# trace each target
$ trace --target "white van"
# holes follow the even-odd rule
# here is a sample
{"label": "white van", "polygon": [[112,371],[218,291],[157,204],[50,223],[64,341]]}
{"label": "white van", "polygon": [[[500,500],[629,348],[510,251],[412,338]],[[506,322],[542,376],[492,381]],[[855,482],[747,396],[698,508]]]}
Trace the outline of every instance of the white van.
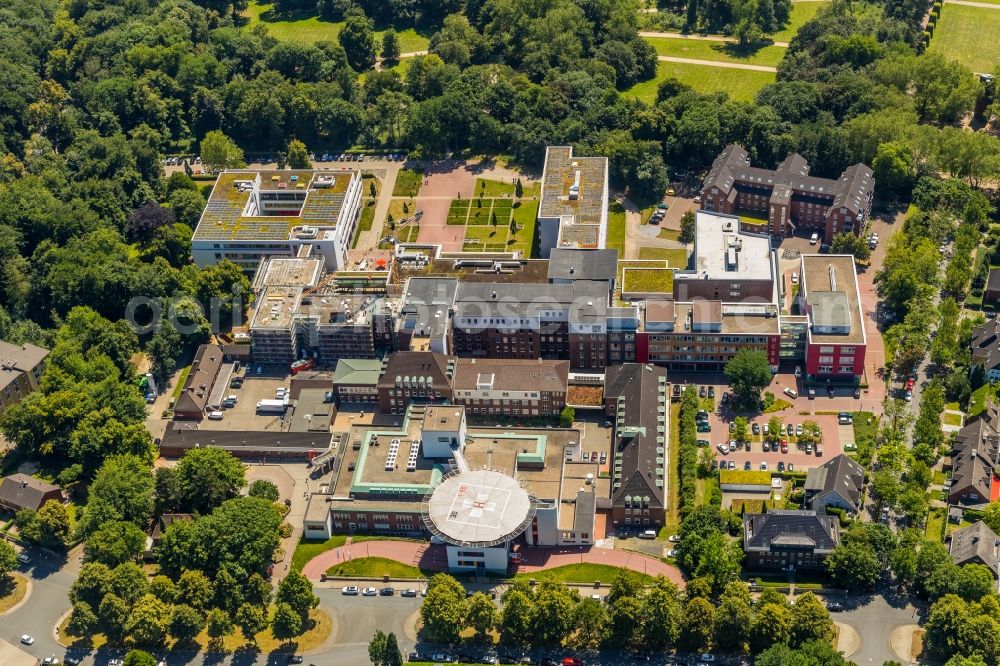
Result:
{"label": "white van", "polygon": [[213,420],[221,420],[225,417],[222,411],[211,411],[207,416],[208,419]]}
{"label": "white van", "polygon": [[657,535],[657,532],[653,530],[644,530],[639,536],[639,538],[646,539],[656,539]]}
{"label": "white van", "polygon": [[793,399],[795,399],[798,397],[798,393],[795,389],[789,388],[784,388],[783,393],[787,395]]}

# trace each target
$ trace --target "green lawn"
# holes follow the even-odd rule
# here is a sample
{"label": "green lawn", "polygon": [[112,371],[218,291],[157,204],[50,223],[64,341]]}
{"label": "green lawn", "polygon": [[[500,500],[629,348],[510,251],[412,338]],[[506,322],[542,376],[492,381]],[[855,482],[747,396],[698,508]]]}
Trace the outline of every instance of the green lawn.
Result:
{"label": "green lawn", "polygon": [[173,401],[177,399],[182,389],[191,370],[192,366],[188,365],[179,372],[176,382],[172,392]]}
{"label": "green lawn", "polygon": [[679,241],[680,234],[680,230],[666,229],[661,229],[658,234],[658,238],[676,241]]}
{"label": "green lawn", "polygon": [[649,104],[655,103],[658,85],[668,78],[672,77],[702,93],[726,91],[732,99],[746,101],[751,101],[762,87],[775,81],[775,73],[733,69],[683,63],[659,62],[657,66],[657,76],[649,81],[640,82],[623,93],[638,98]]}
{"label": "green lawn", "polygon": [[535,200],[522,200],[513,210],[513,218],[517,227],[517,232],[508,238],[516,241],[510,248],[510,251],[520,251],[523,257],[530,257],[535,255],[534,242],[537,213],[539,202]]}
{"label": "green lawn", "polygon": [[622,292],[659,293],[671,293],[673,284],[673,271],[668,270],[644,269],[625,269],[623,273]]}
{"label": "green lawn", "polygon": [[822,7],[826,6],[826,2],[798,2],[791,5],[791,11],[789,21],[785,28],[770,37],[775,41],[790,41],[804,24],[815,16]]}
{"label": "green lawn", "polygon": [[[502,197],[506,196],[512,199],[515,193],[515,183],[490,179],[477,178],[475,183],[474,190],[476,196],[491,197]],[[529,198],[540,194],[540,183],[525,184],[522,179],[522,197]]]}
{"label": "green lawn", "polygon": [[606,248],[614,248],[618,250],[619,258],[624,258],[625,229],[626,225],[626,215],[623,209],[618,211],[618,205],[613,205],[608,214],[608,219],[606,243]]}
{"label": "green lawn", "polygon": [[[278,14],[270,3],[251,0],[246,13],[249,19],[248,28],[258,24],[264,24],[272,36],[278,40],[311,43],[319,41],[335,41],[344,23],[323,20],[311,12]],[[426,50],[429,43],[429,36],[411,28],[398,31],[400,50],[404,53]],[[376,42],[380,45],[383,31],[376,31]]]}
{"label": "green lawn", "polygon": [[929,50],[938,52],[950,59],[956,60],[976,72],[992,72],[1000,61],[1000,8],[988,8],[946,4],[943,8],[939,22],[931,40]]}
{"label": "green lawn", "polygon": [[416,197],[420,189],[424,175],[423,169],[418,169],[404,168],[398,172],[394,186],[392,196],[397,197],[408,197],[412,198]]}
{"label": "green lawn", "polygon": [[318,555],[329,550],[342,546],[346,541],[346,535],[334,535],[330,539],[325,541],[311,540],[301,540],[297,545],[292,558],[292,570],[301,571],[305,564]]}
{"label": "green lawn", "polygon": [[945,425],[958,426],[963,426],[961,414],[947,413],[943,413],[942,420]]}
{"label": "green lawn", "polygon": [[[446,221],[448,225],[465,227],[463,249],[472,252],[509,252],[520,251],[525,258],[531,256],[538,202],[534,200],[523,200],[517,203],[507,198],[477,198],[470,201],[466,199],[455,199],[451,203]],[[512,220],[516,226],[516,231],[512,232],[510,227]],[[492,224],[495,216],[496,224]]]}
{"label": "green lawn", "polygon": [[[623,569],[614,566],[592,563],[582,563],[557,567],[550,569],[528,573],[516,574],[515,579],[551,579],[566,583],[591,583],[598,581],[604,584],[612,584]],[[653,582],[653,577],[640,573],[635,573],[641,582],[647,585]]]}
{"label": "green lawn", "polygon": [[426,574],[416,567],[385,558],[377,557],[365,557],[342,562],[327,569],[326,574],[330,576],[358,577],[363,578],[378,578],[386,575],[392,578],[424,578]]}
{"label": "green lawn", "polygon": [[682,249],[642,247],[640,251],[639,259],[646,260],[667,260],[669,267],[682,269],[687,267],[688,261],[688,253],[686,249]]}
{"label": "green lawn", "polygon": [[785,54],[786,47],[766,46],[755,49],[743,49],[736,44],[679,37],[675,38],[658,38],[646,38],[654,47],[659,55],[695,59],[769,66],[777,66]]}
{"label": "green lawn", "polygon": [[929,511],[927,518],[925,533],[925,539],[932,541],[941,541],[943,533],[946,517],[946,510],[942,507],[932,507]]}
{"label": "green lawn", "polygon": [[972,418],[982,413],[985,409],[986,398],[993,394],[990,384],[985,384],[974,391],[971,396],[969,403],[969,407],[967,411],[967,417]]}

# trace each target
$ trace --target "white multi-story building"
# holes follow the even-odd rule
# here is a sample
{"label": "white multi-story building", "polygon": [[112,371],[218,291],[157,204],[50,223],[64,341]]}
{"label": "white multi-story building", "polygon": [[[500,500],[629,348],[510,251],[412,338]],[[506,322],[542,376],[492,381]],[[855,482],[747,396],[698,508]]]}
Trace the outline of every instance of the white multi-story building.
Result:
{"label": "white multi-story building", "polygon": [[192,256],[198,266],[210,266],[224,259],[231,260],[248,273],[255,272],[263,258],[275,256],[297,257],[303,254],[322,257],[325,271],[333,271],[342,267],[357,225],[362,195],[362,179],[359,171],[336,172],[304,170],[232,170],[219,175],[192,239]]}

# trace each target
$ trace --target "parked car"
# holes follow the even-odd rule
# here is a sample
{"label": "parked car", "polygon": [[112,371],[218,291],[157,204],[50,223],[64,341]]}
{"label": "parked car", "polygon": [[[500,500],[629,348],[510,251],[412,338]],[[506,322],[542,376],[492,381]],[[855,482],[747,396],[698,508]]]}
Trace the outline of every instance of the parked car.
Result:
{"label": "parked car", "polygon": [[726,444],[722,443],[721,443],[717,445],[717,449],[724,455],[728,454],[729,450]]}
{"label": "parked car", "polygon": [[728,392],[724,392],[722,396],[722,403],[724,404],[728,404],[730,400],[730,395]]}
{"label": "parked car", "polygon": [[707,391],[709,399],[710,398],[714,398],[715,396],[715,391],[713,386],[709,386]]}
{"label": "parked car", "polygon": [[672,543],[676,543],[680,542],[680,536],[676,534],[668,536],[668,541]]}
{"label": "parked car", "polygon": [[799,282],[799,278],[797,272],[793,272],[791,275],[791,284],[796,286]]}
{"label": "parked car", "polygon": [[769,442],[765,441],[762,444],[762,448],[763,452],[769,452],[771,449],[771,445]]}
{"label": "parked car", "polygon": [[417,594],[417,590],[411,588],[402,591],[401,594],[402,597],[416,597],[418,593]]}
{"label": "parked car", "polygon": [[840,412],[838,415],[838,424],[845,425],[853,423],[853,418],[851,414],[847,412]]}
{"label": "parked car", "polygon": [[782,453],[787,453],[788,451],[788,441],[783,439],[780,443],[780,449]]}
{"label": "parked car", "polygon": [[769,426],[766,422],[763,426],[763,433],[765,436],[769,434]]}
{"label": "parked car", "polygon": [[352,586],[347,586],[342,589],[342,594],[348,596],[354,596],[358,595],[360,591],[358,586]]}
{"label": "parked car", "polygon": [[379,596],[393,596],[395,592],[394,588],[390,587],[383,587],[379,592]]}
{"label": "parked car", "polygon": [[207,416],[208,419],[213,420],[222,420],[224,417],[224,412],[216,410],[210,412]]}
{"label": "parked car", "polygon": [[713,654],[707,653],[702,653],[698,659],[703,663],[715,663],[715,658]]}
{"label": "parked car", "polygon": [[785,465],[783,461],[779,461],[777,464],[777,471],[780,472],[784,472],[785,470]]}
{"label": "parked car", "polygon": [[760,463],[760,470],[763,471],[768,471],[768,464],[765,460]]}
{"label": "parked car", "polygon": [[844,606],[838,602],[832,602],[827,605],[828,611],[833,612],[841,612],[844,610]]}
{"label": "parked car", "polygon": [[844,451],[852,452],[857,450],[857,445],[853,442],[846,442],[843,447]]}
{"label": "parked car", "polygon": [[786,425],[786,431],[789,437],[795,434],[795,430],[794,425],[790,423]]}
{"label": "parked car", "polygon": [[751,430],[754,435],[759,435],[761,430],[759,424],[755,422],[751,425]]}
{"label": "parked car", "polygon": [[795,389],[789,388],[786,387],[783,391],[783,393],[787,395],[793,399],[797,399],[798,397],[798,393]]}
{"label": "parked car", "polygon": [[701,386],[699,390],[699,397],[704,398],[705,398],[707,393],[706,388],[705,386]]}
{"label": "parked car", "polygon": [[801,437],[803,434],[803,429],[802,424],[798,424],[795,428],[795,433],[796,437]]}
{"label": "parked car", "polygon": [[911,390],[907,390],[904,395],[904,400],[908,402],[912,401],[913,394]]}
{"label": "parked car", "polygon": [[676,557],[678,553],[677,549],[669,549],[666,554],[667,557]]}
{"label": "parked car", "polygon": [[23,552],[18,555],[18,559],[19,563],[26,565],[30,564],[32,560],[30,556]]}
{"label": "parked car", "polygon": [[709,446],[709,441],[704,439],[699,439],[695,441],[698,446]]}
{"label": "parked car", "polygon": [[749,472],[752,468],[751,462],[748,459],[744,464],[744,470]]}
{"label": "parked car", "polygon": [[819,239],[819,236],[817,232],[815,232],[811,234],[810,239],[810,245],[814,245],[818,243]]}
{"label": "parked car", "polygon": [[378,590],[374,587],[367,587],[362,590],[362,596],[375,596],[378,594]]}
{"label": "parked car", "polygon": [[32,636],[25,634],[20,637],[20,643],[31,646],[30,645],[34,644],[35,640]]}
{"label": "parked car", "polygon": [[729,461],[728,462],[728,470],[733,471],[737,470],[736,469],[736,465],[735,461],[731,460]]}

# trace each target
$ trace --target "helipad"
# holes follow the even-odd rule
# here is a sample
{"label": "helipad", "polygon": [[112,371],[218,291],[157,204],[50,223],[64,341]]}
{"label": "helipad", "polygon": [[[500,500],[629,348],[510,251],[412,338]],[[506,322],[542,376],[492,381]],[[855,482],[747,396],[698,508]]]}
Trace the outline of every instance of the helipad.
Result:
{"label": "helipad", "polygon": [[445,477],[425,500],[424,522],[435,535],[452,544],[470,547],[487,547],[513,540],[525,530],[534,516],[536,508],[535,501],[514,477],[494,470],[457,471]]}

